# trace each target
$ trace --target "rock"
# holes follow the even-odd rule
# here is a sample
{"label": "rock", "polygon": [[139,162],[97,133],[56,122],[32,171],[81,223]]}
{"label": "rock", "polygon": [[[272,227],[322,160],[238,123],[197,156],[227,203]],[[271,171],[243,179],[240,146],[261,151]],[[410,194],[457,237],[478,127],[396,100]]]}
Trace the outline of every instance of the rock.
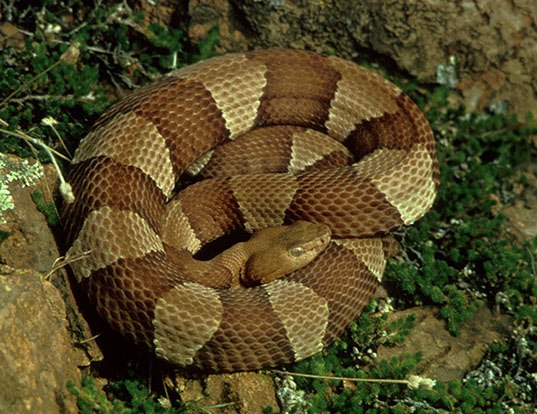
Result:
{"label": "rock", "polygon": [[514,205],[507,207],[504,211],[504,213],[507,217],[513,231],[519,240],[524,241],[529,241],[537,237],[537,206],[528,207],[522,202],[517,201]]}
{"label": "rock", "polygon": [[9,47],[13,47],[19,50],[23,50],[25,46],[25,37],[24,33],[11,23],[7,22],[2,22],[0,25],[0,50]]}
{"label": "rock", "polygon": [[362,3],[369,11],[365,26],[358,26],[353,32],[358,42],[394,59],[397,64],[421,80],[450,84],[462,92],[468,111],[480,111],[487,105],[499,110],[507,109],[523,118],[528,111],[537,114],[537,100],[534,95],[537,58],[533,51],[537,43],[537,34],[533,28],[537,19],[537,11],[532,0],[495,0],[491,1],[479,0],[463,3],[430,1],[416,2],[409,0],[390,3],[371,0]]}
{"label": "rock", "polygon": [[64,302],[59,292],[50,282],[41,280],[40,275],[33,271],[17,270],[4,266],[0,270],[0,369],[2,373],[0,377],[0,412],[13,413],[51,413],[78,412],[75,399],[66,389],[66,381],[71,380],[78,382],[81,376],[78,366],[87,363],[84,354],[72,346],[72,339],[65,313]]}
{"label": "rock", "polygon": [[255,372],[243,372],[230,374],[210,375],[202,381],[188,380],[178,376],[175,381],[183,402],[187,404],[192,403],[199,407],[220,406],[219,413],[228,414],[240,413],[247,414],[263,414],[265,407],[271,407],[274,413],[280,411],[276,398],[274,386],[271,377]]}
{"label": "rock", "polygon": [[43,194],[45,203],[51,203],[54,188],[46,177],[54,174],[50,166],[45,170],[34,160],[21,159],[15,156],[0,154],[0,172],[2,178],[0,183],[6,194],[0,207],[0,231],[8,235],[0,245],[0,262],[15,268],[26,269],[32,269],[43,273],[49,270],[59,254],[54,238],[49,228],[44,215],[37,210],[36,205],[32,198],[32,193],[37,189]]}
{"label": "rock", "polygon": [[533,164],[521,169],[525,179],[525,183],[519,194],[517,194],[517,198],[514,204],[503,209],[503,213],[507,218],[510,230],[521,242],[530,241],[537,237],[537,165]]}
{"label": "rock", "polygon": [[78,412],[75,399],[67,390],[66,383],[69,379],[78,384],[81,376],[79,366],[88,366],[91,359],[100,358],[99,350],[87,344],[85,349],[75,346],[75,333],[81,338],[89,336],[87,326],[78,312],[64,269],[49,272],[60,255],[43,214],[38,211],[31,195],[38,188],[43,195],[45,203],[52,200],[51,194],[55,184],[55,174],[48,168],[48,175],[36,162],[0,154],[0,185],[3,197],[0,212],[0,234],[3,238],[0,244],[0,289],[0,373],[0,412],[28,413],[55,413]]}
{"label": "rock", "polygon": [[231,51],[246,50],[248,47],[248,29],[241,22],[239,16],[231,3],[225,0],[191,0],[188,5],[188,14],[190,19],[190,23],[188,27],[188,35],[192,42],[197,44],[208,36],[209,32],[214,29],[218,29],[219,48],[223,51]]}
{"label": "rock", "polygon": [[449,381],[463,378],[465,373],[477,367],[481,360],[488,345],[509,335],[511,322],[509,317],[503,314],[493,315],[491,311],[486,308],[482,308],[468,321],[462,325],[460,335],[455,337],[448,332],[443,321],[438,319],[434,316],[438,309],[434,307],[417,307],[394,313],[389,316],[389,321],[401,318],[405,318],[410,314],[414,314],[416,318],[416,325],[404,342],[394,347],[380,346],[377,351],[378,358],[387,360],[407,354],[422,353],[422,359],[413,373],[428,377],[438,381]]}

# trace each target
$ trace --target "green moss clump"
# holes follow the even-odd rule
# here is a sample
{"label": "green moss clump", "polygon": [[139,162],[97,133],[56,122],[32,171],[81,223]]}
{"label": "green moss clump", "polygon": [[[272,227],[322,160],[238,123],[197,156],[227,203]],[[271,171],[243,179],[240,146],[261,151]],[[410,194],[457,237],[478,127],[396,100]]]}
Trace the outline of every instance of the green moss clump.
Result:
{"label": "green moss clump", "polygon": [[165,414],[176,414],[188,412],[184,406],[178,408],[174,408],[161,403],[142,385],[138,381],[132,380],[124,380],[116,382],[106,388],[110,389],[107,394],[96,386],[92,377],[87,376],[82,378],[80,386],[75,385],[72,381],[68,381],[67,386],[68,390],[77,398],[77,404],[81,414],[97,413],[122,414]]}
{"label": "green moss clump", "polygon": [[54,203],[52,202],[46,203],[43,195],[41,191],[35,190],[32,194],[32,199],[36,205],[37,210],[43,214],[44,214],[48,224],[51,228],[55,227],[59,225],[59,219],[58,212]]}

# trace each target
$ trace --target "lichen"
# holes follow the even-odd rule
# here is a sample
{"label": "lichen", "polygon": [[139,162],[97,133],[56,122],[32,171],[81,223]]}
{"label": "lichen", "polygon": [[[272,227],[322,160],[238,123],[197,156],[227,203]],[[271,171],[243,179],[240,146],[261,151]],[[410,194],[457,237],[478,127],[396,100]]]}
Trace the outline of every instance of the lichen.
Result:
{"label": "lichen", "polygon": [[277,378],[276,383],[277,389],[276,394],[278,398],[282,414],[306,414],[310,405],[306,399],[305,391],[296,388],[298,387],[292,377],[287,376],[283,378]]}
{"label": "lichen", "polygon": [[0,153],[0,222],[6,223],[5,212],[15,208],[14,200],[10,190],[10,184],[17,182],[23,188],[27,187],[36,183],[43,175],[43,169],[41,164],[24,159],[19,162],[14,162],[10,160],[6,154]]}

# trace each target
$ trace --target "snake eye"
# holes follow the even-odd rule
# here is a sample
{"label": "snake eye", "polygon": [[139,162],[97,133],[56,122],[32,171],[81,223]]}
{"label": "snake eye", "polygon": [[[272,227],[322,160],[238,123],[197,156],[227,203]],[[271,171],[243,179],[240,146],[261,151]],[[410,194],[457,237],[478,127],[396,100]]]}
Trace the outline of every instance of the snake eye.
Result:
{"label": "snake eye", "polygon": [[305,249],[301,246],[297,246],[289,249],[289,254],[294,257],[298,257],[305,253]]}

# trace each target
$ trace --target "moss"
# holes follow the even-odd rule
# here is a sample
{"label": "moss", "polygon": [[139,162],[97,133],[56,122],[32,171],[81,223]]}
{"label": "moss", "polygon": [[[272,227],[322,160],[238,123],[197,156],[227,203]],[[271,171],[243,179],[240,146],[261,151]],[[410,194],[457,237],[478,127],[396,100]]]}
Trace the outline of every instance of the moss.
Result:
{"label": "moss", "polygon": [[105,392],[95,385],[94,378],[87,376],[82,378],[80,385],[78,386],[71,381],[67,382],[67,388],[77,399],[77,404],[81,414],[93,413],[128,414],[139,414],[137,413],[149,414],[169,413],[169,414],[193,412],[184,407],[174,408],[169,406],[167,401],[163,399],[159,399],[151,394],[140,382],[133,380],[124,380],[118,381],[107,387],[107,392]]}
{"label": "moss", "polygon": [[36,205],[37,210],[43,214],[44,214],[48,224],[51,228],[59,225],[59,218],[57,210],[54,202],[46,203],[43,195],[41,191],[35,190],[32,194],[32,199]]}
{"label": "moss", "polygon": [[10,236],[10,234],[11,233],[7,232],[0,230],[0,244]]}
{"label": "moss", "polygon": [[[353,378],[382,378],[405,379],[422,356],[418,353],[389,361],[382,361],[376,365],[370,365],[376,356],[374,350],[381,344],[392,344],[402,341],[414,324],[413,316],[388,324],[386,312],[374,312],[377,304],[373,301],[364,310],[355,323],[332,345],[322,352],[295,365],[291,370],[300,373]],[[314,379],[295,377],[298,389],[306,391],[306,400],[309,405],[309,413],[360,413],[382,401],[391,400],[400,395],[406,385],[359,383],[345,383],[340,381],[325,379]]]}
{"label": "moss", "polygon": [[81,414],[100,412],[105,413],[125,413],[126,409],[123,403],[119,401],[110,401],[104,392],[94,384],[94,379],[91,377],[83,377],[80,386],[75,385],[72,381],[68,381],[67,388],[77,399],[77,404]]}

